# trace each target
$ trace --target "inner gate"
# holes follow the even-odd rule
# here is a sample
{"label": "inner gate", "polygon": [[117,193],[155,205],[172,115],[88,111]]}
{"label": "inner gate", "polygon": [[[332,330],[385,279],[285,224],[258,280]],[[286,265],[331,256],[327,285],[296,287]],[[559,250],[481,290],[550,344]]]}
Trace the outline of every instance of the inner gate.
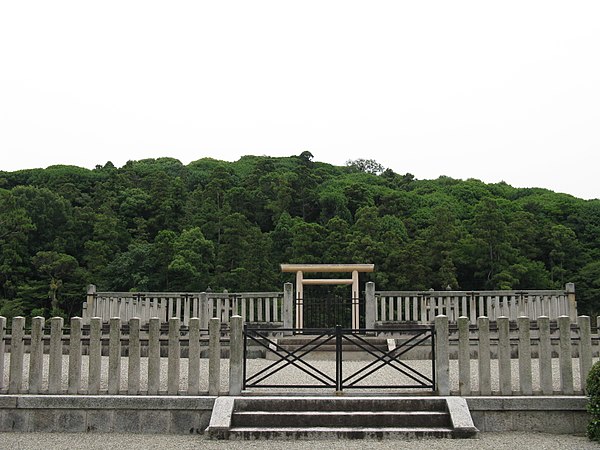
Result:
{"label": "inner gate", "polygon": [[[361,309],[359,279],[359,273],[373,272],[374,264],[281,264],[281,271],[296,273],[296,294],[295,325],[296,329],[329,327],[337,325],[341,325],[356,330],[360,328],[361,316]],[[335,286],[346,285],[351,286],[349,298],[332,298],[320,299],[312,297],[305,299],[305,286]],[[340,279],[320,278],[305,278],[304,273],[351,273],[351,278]],[[330,323],[332,317],[342,323]]]}

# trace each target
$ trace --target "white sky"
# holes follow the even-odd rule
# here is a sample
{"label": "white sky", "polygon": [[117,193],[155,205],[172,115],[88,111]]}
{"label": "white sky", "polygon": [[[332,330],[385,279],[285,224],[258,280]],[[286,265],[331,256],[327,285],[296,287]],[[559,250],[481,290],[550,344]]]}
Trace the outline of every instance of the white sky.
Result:
{"label": "white sky", "polygon": [[543,187],[585,198],[600,198],[599,168],[600,138],[600,1],[510,1],[375,1],[260,1],[47,1],[0,0],[0,171],[68,164],[91,168],[110,160],[119,167],[129,160],[166,156],[177,158],[185,164],[206,156],[233,161],[246,154],[288,156],[309,150],[317,160],[343,166],[348,159],[371,158],[401,174],[409,172],[421,179],[446,175],[456,178],[477,178],[487,182],[505,181],[517,187]]}

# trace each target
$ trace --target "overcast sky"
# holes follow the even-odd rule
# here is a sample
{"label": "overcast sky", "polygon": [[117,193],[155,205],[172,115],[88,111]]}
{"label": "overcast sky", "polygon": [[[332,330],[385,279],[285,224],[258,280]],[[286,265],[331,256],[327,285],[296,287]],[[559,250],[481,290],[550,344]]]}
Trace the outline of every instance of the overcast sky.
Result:
{"label": "overcast sky", "polygon": [[410,172],[420,179],[445,175],[457,178],[477,178],[487,182],[504,181],[518,187],[543,187],[585,198],[600,198],[600,1],[484,1],[326,1],[126,1],[0,1],[0,171],[68,164],[91,168],[109,161],[120,167],[128,160],[168,156],[188,163],[206,156],[233,162],[245,154],[287,156],[310,150],[315,160],[343,166],[348,159],[374,159],[398,173]]}

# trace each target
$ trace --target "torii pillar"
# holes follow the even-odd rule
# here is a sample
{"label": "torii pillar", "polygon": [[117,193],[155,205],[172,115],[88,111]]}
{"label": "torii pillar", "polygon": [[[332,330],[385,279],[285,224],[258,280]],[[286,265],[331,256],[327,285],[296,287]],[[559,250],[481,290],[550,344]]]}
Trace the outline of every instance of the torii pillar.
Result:
{"label": "torii pillar", "polygon": [[[295,328],[299,329],[304,327],[303,305],[303,290],[304,285],[352,285],[352,329],[359,329],[359,272],[374,272],[374,264],[281,264],[281,268],[282,272],[296,272],[296,305]],[[308,279],[304,278],[304,272],[315,273],[351,273],[353,278],[347,279]]]}

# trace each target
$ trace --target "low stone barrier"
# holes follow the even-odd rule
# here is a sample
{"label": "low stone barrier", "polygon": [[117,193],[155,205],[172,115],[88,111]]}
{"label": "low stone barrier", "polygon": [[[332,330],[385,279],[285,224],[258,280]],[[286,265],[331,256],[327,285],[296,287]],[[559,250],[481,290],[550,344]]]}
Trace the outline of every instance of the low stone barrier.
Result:
{"label": "low stone barrier", "polygon": [[0,432],[14,431],[19,432],[109,432],[194,434],[203,432],[209,424],[215,397],[131,396],[83,396],[77,397],[66,395],[2,395],[0,399]]}

